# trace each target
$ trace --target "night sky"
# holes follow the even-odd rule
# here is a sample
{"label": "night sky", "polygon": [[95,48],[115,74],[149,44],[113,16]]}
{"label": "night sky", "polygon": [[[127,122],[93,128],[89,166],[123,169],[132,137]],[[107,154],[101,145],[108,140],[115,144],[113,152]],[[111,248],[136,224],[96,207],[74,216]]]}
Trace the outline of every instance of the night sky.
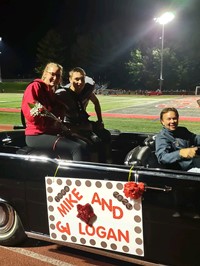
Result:
{"label": "night sky", "polygon": [[176,12],[176,17],[171,28],[171,33],[177,36],[178,32],[194,31],[194,34],[198,34],[194,25],[199,25],[199,9],[200,5],[198,0],[104,0],[44,0],[38,1],[0,0],[0,36],[2,40],[0,47],[1,54],[0,58],[2,73],[2,77],[9,77],[17,74],[16,66],[17,68],[19,60],[23,67],[20,71],[20,76],[29,72],[35,65],[35,60],[36,50],[38,43],[45,35],[50,28],[60,29],[64,36],[70,34],[73,30],[77,34],[86,32],[90,30],[96,30],[97,34],[101,30],[110,31],[111,35],[118,31],[126,41],[127,47],[123,49],[129,49],[135,38],[142,38],[146,33],[158,28],[153,21],[153,18],[160,15],[164,11],[172,10]]}

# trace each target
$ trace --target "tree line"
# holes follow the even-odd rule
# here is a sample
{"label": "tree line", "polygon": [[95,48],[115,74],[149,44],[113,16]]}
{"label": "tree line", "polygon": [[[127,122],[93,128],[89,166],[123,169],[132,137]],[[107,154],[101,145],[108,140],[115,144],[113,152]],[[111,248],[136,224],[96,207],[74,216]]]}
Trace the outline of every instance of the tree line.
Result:
{"label": "tree line", "polygon": [[[37,64],[35,68],[36,73],[40,73],[48,61],[55,61],[63,65],[66,72],[76,65],[85,68],[86,72],[95,79],[98,84],[109,83],[111,87],[122,88],[133,90],[155,90],[159,88],[159,80],[161,60],[161,49],[156,47],[154,43],[150,45],[146,41],[138,43],[135,47],[129,49],[128,53],[120,53],[119,48],[124,45],[119,35],[114,36],[104,32],[100,33],[96,36],[91,33],[82,36],[78,36],[74,45],[72,46],[65,45],[66,42],[62,39],[60,34],[54,30],[50,30],[38,44],[37,53]],[[180,45],[176,47],[168,42],[163,50],[163,90],[185,90],[187,91],[194,90],[199,83],[200,61],[197,54],[192,50],[185,51],[185,49],[180,49]],[[66,79],[69,73],[64,73]]]}

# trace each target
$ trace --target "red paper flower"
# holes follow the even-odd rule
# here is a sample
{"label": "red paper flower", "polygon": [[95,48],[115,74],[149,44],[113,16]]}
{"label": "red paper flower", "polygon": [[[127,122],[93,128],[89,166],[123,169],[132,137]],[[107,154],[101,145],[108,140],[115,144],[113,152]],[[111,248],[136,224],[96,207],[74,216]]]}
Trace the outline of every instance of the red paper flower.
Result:
{"label": "red paper flower", "polygon": [[91,222],[91,218],[95,217],[95,215],[93,211],[93,209],[89,203],[88,203],[84,205],[78,204],[77,207],[78,213],[77,217],[79,218],[87,224],[90,224]]}
{"label": "red paper flower", "polygon": [[138,183],[132,182],[128,182],[124,185],[124,189],[123,191],[125,195],[128,199],[129,196],[131,199],[137,199],[141,197],[142,196],[145,189],[145,187],[144,183],[140,182]]}

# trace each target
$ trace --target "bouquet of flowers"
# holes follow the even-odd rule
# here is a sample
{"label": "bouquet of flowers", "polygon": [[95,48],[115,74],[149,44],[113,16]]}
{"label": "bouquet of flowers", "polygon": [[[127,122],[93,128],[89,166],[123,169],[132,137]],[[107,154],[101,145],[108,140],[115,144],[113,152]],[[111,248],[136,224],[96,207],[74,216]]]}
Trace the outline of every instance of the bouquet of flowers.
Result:
{"label": "bouquet of flowers", "polygon": [[44,116],[49,117],[55,120],[56,121],[60,122],[62,121],[58,118],[52,113],[47,110],[40,102],[36,102],[35,104],[29,103],[28,104],[30,108],[31,108],[30,113],[33,117],[38,116]]}
{"label": "bouquet of flowers", "polygon": [[42,116],[51,118],[55,121],[56,121],[61,124],[60,125],[62,130],[69,135],[69,134],[71,130],[68,128],[63,124],[61,119],[57,117],[52,113],[45,108],[40,102],[37,102],[33,104],[32,103],[28,103],[28,104],[31,109],[30,108],[30,113],[33,117],[38,116]]}
{"label": "bouquet of flowers", "polygon": [[38,116],[42,116],[51,118],[59,123],[60,123],[61,128],[64,134],[68,136],[70,135],[71,136],[76,137],[83,140],[88,143],[92,143],[85,137],[84,137],[74,130],[72,132],[71,128],[67,127],[60,118],[57,117],[52,113],[45,108],[40,102],[35,102],[37,103],[28,103],[28,104],[31,109],[30,108],[30,113],[33,117]]}

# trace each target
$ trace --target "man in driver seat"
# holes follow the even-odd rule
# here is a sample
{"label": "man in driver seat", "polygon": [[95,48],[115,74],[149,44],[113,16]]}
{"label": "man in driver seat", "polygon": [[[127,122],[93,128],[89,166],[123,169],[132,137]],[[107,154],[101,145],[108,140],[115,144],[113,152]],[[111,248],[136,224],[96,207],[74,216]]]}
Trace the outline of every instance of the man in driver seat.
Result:
{"label": "man in driver seat", "polygon": [[163,127],[161,131],[157,135],[155,141],[155,146],[156,150],[155,153],[158,159],[159,163],[160,163],[174,169],[175,164],[179,169],[186,171],[196,171],[200,172],[200,158],[198,155],[198,146],[200,146],[200,136],[190,131],[185,127],[178,126],[179,122],[179,114],[176,108],[172,107],[167,107],[162,110],[160,114],[160,121]]}
{"label": "man in driver seat", "polygon": [[[200,144],[200,135],[195,134],[191,132],[185,127],[178,126],[179,122],[179,114],[176,108],[172,107],[168,107],[163,109],[160,114],[160,121],[163,127],[161,131],[157,135],[155,141],[155,146],[156,150],[155,153],[158,159],[159,163],[163,164],[169,168],[176,169],[193,172],[200,172],[200,158],[198,155],[198,147]],[[188,187],[185,191],[181,187],[175,188],[173,193],[174,197],[175,208],[175,212],[173,215],[174,218],[180,217],[185,207],[188,203],[192,204],[193,214],[193,219],[200,219],[200,209],[199,190],[194,187]],[[192,194],[190,198],[190,193]]]}

